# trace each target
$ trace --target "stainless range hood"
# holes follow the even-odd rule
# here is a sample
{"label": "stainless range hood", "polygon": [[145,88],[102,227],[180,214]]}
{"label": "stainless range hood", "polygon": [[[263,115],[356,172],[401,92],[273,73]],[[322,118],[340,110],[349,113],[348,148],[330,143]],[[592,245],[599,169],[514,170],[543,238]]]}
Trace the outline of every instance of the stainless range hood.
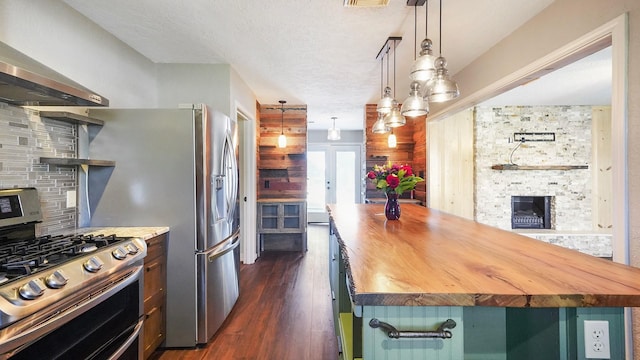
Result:
{"label": "stainless range hood", "polygon": [[87,89],[7,45],[0,41],[0,101],[21,106],[109,106],[109,100]]}

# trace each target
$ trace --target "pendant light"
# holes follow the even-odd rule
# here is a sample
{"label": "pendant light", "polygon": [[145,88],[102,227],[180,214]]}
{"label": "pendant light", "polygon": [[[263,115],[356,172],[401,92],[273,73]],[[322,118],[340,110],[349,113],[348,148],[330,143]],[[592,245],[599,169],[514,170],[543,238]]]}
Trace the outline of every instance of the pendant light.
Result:
{"label": "pendant light", "polygon": [[406,119],[402,115],[400,111],[398,102],[394,99],[392,107],[391,112],[384,116],[384,122],[385,126],[391,128],[403,126],[406,124]]}
{"label": "pendant light", "polygon": [[[421,43],[421,48],[420,55],[416,60],[415,58],[410,71],[410,78],[412,81],[416,81],[420,83],[420,87],[423,97],[426,93],[426,83],[435,76],[436,72],[435,65],[434,66],[435,57],[432,52],[432,42],[428,37],[428,0],[425,3],[425,38]],[[418,16],[414,14],[414,19]],[[414,20],[414,24],[418,21]]]}
{"label": "pendant light", "polygon": [[385,125],[384,120],[385,115],[381,113],[378,113],[378,117],[376,121],[373,125],[372,128],[372,132],[377,134],[381,134],[386,133],[390,131],[390,128]]}
{"label": "pendant light", "polygon": [[448,71],[446,68],[447,63],[445,58],[442,55],[442,0],[440,0],[440,45],[439,57],[435,60],[436,76],[427,83],[427,100],[430,102],[445,102],[457,98],[460,94],[457,83],[449,78]]}
{"label": "pendant light", "polygon": [[[404,100],[400,111],[402,116],[407,117],[415,117],[427,115],[429,111],[428,102],[424,100],[423,95],[420,91],[421,87],[421,80],[417,80],[416,77],[420,78],[426,72],[421,69],[419,74],[414,68],[417,61],[415,61],[415,48],[414,50],[414,67],[412,67],[411,77],[413,80],[410,86],[410,94],[408,98]],[[414,29],[416,29],[417,9],[417,4],[414,8]],[[426,84],[426,80],[422,82],[422,84]],[[414,37],[414,48],[416,39]],[[413,76],[416,74],[421,76]],[[418,31],[414,31],[415,34]]]}
{"label": "pendant light", "polygon": [[391,148],[396,148],[397,146],[397,140],[396,136],[393,132],[393,129],[391,129],[391,132],[389,136],[388,137],[388,147]]}
{"label": "pendant light", "polygon": [[336,128],[335,125],[335,121],[337,118],[335,117],[330,118],[333,120],[333,124],[332,128],[328,129],[328,133],[327,138],[329,140],[341,140],[340,129]]}
{"label": "pendant light", "polygon": [[285,148],[287,144],[287,140],[285,135],[284,134],[284,129],[283,125],[284,121],[284,113],[285,109],[284,108],[284,104],[287,102],[284,100],[278,100],[281,105],[281,110],[282,114],[281,121],[281,133],[278,138],[278,147],[281,148]]}
{"label": "pendant light", "polygon": [[[402,126],[406,124],[406,119],[402,115],[400,111],[398,102],[394,99],[392,103],[391,111],[385,115],[384,122],[386,126],[390,128]],[[396,56],[396,39],[393,40],[394,46],[394,93],[395,91],[395,78]]]}
{"label": "pendant light", "polygon": [[[378,102],[376,110],[379,113],[384,114],[388,114],[391,110],[393,100],[394,100],[391,94],[392,90],[389,86],[389,59],[387,59],[387,85],[384,89],[382,98]],[[382,82],[382,66],[384,59],[384,54],[381,61],[381,84]],[[388,47],[385,54],[388,55]]]}

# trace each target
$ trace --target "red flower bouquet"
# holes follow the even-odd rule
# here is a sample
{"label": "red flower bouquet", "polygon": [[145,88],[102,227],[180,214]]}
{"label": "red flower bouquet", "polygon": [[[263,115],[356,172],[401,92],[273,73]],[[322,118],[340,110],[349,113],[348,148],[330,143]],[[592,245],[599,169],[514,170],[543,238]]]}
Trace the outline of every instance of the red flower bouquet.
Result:
{"label": "red flower bouquet", "polygon": [[367,178],[371,180],[376,187],[386,193],[395,193],[400,195],[405,191],[413,190],[418,182],[423,181],[421,177],[414,175],[411,166],[407,165],[390,164],[388,165],[374,165],[373,169],[367,173]]}

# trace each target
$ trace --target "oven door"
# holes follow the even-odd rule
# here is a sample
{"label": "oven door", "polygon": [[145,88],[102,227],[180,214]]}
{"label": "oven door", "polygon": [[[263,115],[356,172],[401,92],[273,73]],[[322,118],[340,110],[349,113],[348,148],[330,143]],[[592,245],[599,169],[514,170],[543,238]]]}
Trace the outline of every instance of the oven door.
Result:
{"label": "oven door", "polygon": [[[49,310],[46,314],[36,314],[9,326],[1,331],[3,336],[0,340],[1,359],[91,359],[136,360],[142,357],[142,288],[141,267],[137,266],[134,271],[128,270],[126,274],[116,278],[112,277],[104,283],[94,286],[73,301]],[[9,339],[5,339],[4,334],[13,334]]]}

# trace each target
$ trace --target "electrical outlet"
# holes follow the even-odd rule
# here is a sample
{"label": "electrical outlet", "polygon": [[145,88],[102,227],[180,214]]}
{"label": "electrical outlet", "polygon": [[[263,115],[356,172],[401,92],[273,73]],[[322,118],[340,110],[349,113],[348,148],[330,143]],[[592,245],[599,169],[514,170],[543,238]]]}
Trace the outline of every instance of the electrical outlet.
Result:
{"label": "electrical outlet", "polygon": [[585,320],[584,323],[585,357],[588,359],[610,359],[610,350],[609,327],[608,321],[603,321]]}
{"label": "electrical outlet", "polygon": [[71,190],[73,191],[67,191],[66,196],[66,206],[67,208],[71,208],[76,207],[76,191]]}

